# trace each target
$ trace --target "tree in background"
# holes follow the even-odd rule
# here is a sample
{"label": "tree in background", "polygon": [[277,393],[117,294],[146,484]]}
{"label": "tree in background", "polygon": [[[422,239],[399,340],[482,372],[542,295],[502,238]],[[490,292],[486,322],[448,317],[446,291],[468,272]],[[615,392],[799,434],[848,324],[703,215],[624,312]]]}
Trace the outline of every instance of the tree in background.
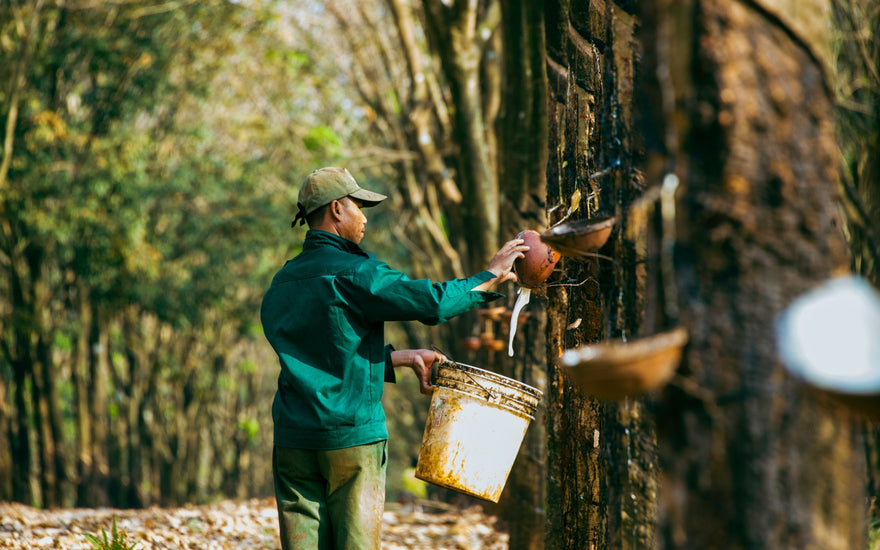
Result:
{"label": "tree in background", "polygon": [[[222,2],[113,4],[77,2],[62,4],[4,3],[0,39],[4,88],[0,97],[4,134],[3,156],[0,165],[0,263],[2,267],[0,386],[0,498],[44,505],[91,505],[144,506],[268,492],[271,481],[267,461],[252,454],[271,437],[265,428],[275,373],[260,363],[273,364],[262,348],[255,315],[262,292],[289,247],[283,242],[294,193],[285,176],[333,150],[340,138],[329,124],[333,103],[310,110],[302,108],[315,88],[296,80],[307,58],[282,46],[277,32],[270,32],[273,13]],[[314,118],[295,124],[304,111]]]}
{"label": "tree in background", "polygon": [[849,243],[853,249],[854,271],[879,284],[878,269],[880,250],[880,238],[875,222],[880,212],[880,170],[876,153],[878,144],[880,112],[880,48],[877,37],[880,32],[880,8],[873,3],[861,0],[838,0],[831,3],[835,30],[833,50],[837,79],[837,118],[839,122],[839,143],[843,157],[842,183],[847,214]]}
{"label": "tree in background", "polygon": [[[840,181],[842,186],[847,225],[847,235],[852,255],[853,270],[880,287],[880,231],[875,220],[880,219],[880,169],[876,152],[880,143],[880,49],[880,8],[875,3],[861,0],[832,1],[834,28],[833,52],[837,74],[837,118],[839,122],[839,144],[843,158]],[[880,433],[873,424],[868,422],[866,438],[868,469],[868,493],[870,500],[870,516],[874,527],[880,515]]]}

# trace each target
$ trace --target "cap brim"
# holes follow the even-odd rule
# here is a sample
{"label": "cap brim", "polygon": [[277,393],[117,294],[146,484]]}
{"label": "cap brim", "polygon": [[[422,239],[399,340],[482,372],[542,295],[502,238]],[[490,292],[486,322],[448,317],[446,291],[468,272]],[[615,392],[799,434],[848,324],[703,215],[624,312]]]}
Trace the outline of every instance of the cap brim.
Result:
{"label": "cap brim", "polygon": [[387,199],[387,196],[360,188],[352,194],[351,192],[348,196],[352,197],[361,201],[364,207],[370,207],[375,206],[386,199]]}

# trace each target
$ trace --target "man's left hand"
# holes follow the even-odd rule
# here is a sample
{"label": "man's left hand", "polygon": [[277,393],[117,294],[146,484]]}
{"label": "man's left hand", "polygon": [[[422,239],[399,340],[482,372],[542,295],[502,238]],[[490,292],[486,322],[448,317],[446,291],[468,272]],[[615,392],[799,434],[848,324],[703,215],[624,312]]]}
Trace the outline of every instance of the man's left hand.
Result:
{"label": "man's left hand", "polygon": [[446,360],[445,356],[435,351],[426,349],[409,349],[405,350],[393,351],[391,355],[393,367],[406,366],[411,368],[419,380],[420,386],[420,393],[427,395],[433,394],[434,387],[431,383],[431,374],[434,363]]}

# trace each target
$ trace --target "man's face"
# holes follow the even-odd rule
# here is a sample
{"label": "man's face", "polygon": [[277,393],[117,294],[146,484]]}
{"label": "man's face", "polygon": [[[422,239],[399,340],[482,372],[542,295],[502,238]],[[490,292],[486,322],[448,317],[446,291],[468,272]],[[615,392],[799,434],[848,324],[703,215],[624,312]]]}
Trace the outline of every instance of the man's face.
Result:
{"label": "man's face", "polygon": [[348,196],[338,201],[340,204],[340,216],[339,235],[356,243],[360,243],[365,234],[365,227],[367,220],[361,209],[361,202]]}

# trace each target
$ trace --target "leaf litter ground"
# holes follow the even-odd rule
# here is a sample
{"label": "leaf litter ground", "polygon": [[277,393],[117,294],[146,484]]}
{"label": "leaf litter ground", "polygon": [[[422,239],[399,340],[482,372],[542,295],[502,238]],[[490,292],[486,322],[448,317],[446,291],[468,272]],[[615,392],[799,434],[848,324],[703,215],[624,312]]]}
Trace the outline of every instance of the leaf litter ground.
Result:
{"label": "leaf litter ground", "polygon": [[[70,550],[87,550],[93,547],[83,534],[101,534],[102,528],[109,534],[115,517],[119,531],[125,533],[129,544],[138,543],[138,550],[221,550],[279,549],[277,518],[274,498],[237,502],[225,501],[212,505],[167,509],[155,507],[143,510],[91,509],[65,509],[43,510],[12,503],[0,503],[0,548],[22,549],[59,548]],[[496,517],[485,515],[479,506],[457,509],[445,504],[425,502],[403,505],[388,503],[384,517],[382,549],[387,550],[425,549],[474,550],[508,550],[508,535],[496,529]]]}

